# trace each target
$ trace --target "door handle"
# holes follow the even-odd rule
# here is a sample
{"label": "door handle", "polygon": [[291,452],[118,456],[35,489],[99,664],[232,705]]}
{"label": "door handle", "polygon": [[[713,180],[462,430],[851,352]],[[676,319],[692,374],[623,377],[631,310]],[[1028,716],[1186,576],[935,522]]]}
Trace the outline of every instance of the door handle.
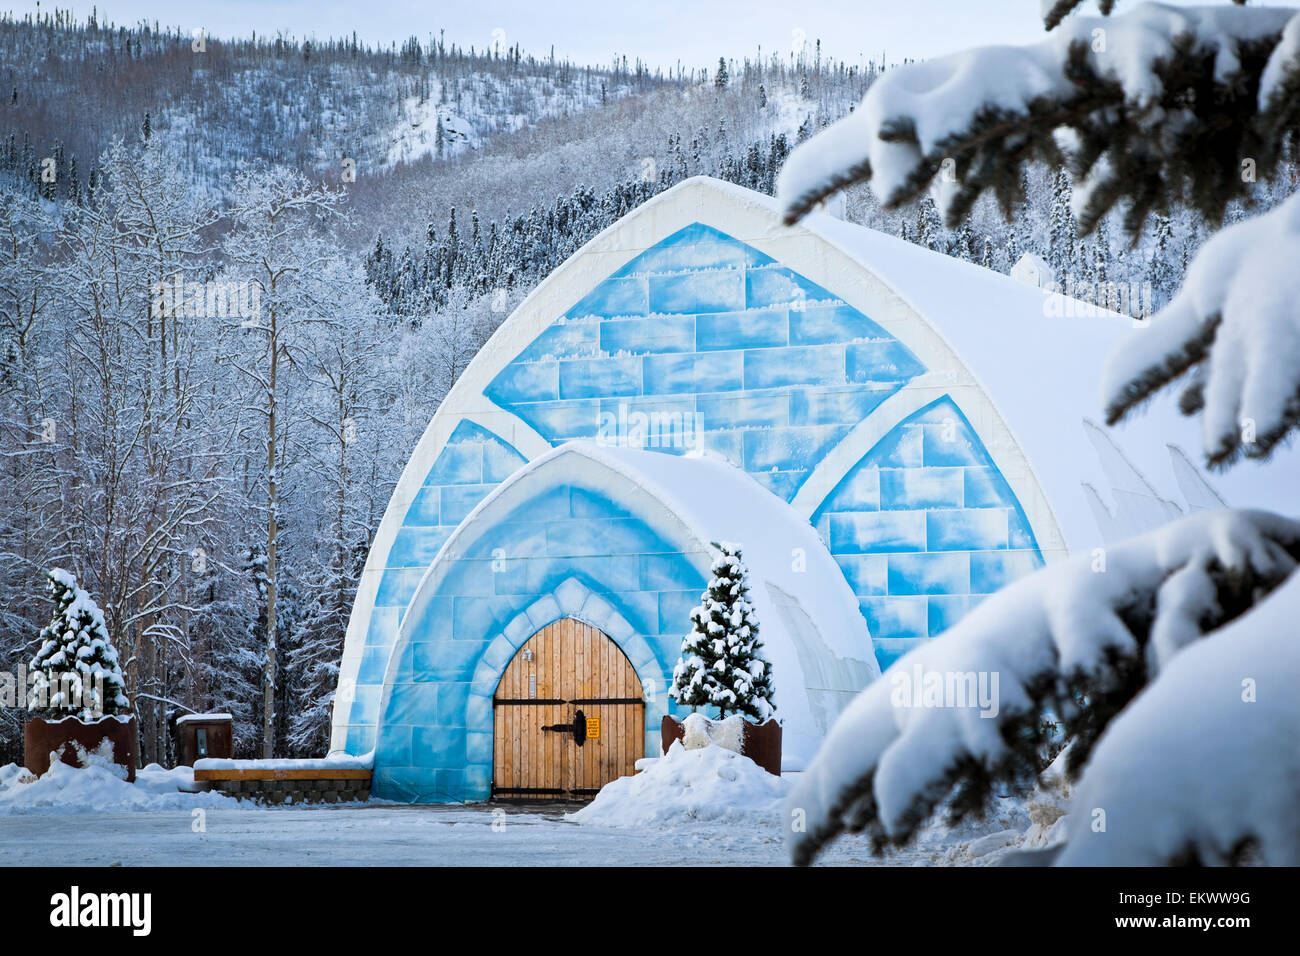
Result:
{"label": "door handle", "polygon": [[582,710],[577,710],[571,723],[559,723],[551,725],[544,725],[541,729],[545,732],[571,733],[575,742],[580,747],[584,745],[587,739],[586,726],[586,718]]}

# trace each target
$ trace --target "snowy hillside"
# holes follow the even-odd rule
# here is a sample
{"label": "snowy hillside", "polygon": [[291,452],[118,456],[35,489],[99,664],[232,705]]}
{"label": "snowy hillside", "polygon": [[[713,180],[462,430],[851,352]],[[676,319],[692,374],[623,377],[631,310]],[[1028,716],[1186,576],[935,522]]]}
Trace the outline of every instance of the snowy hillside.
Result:
{"label": "snowy hillside", "polygon": [[[641,70],[579,68],[566,61],[526,57],[516,48],[494,52],[466,50],[435,37],[411,38],[399,49],[369,47],[352,38],[314,40],[251,38],[229,41],[143,25],[124,29],[92,18],[80,23],[61,13],[41,26],[0,15],[0,46],[12,84],[7,85],[0,138],[7,138],[3,167],[9,174],[36,184],[34,161],[53,153],[79,162],[77,187],[84,188],[96,156],[116,138],[133,138],[145,130],[164,139],[192,179],[218,194],[228,187],[231,163],[254,159],[297,166],[339,180],[345,158],[363,173],[436,153],[435,111],[447,122],[448,155],[556,117],[574,114],[670,83]],[[61,177],[56,194],[67,196],[75,184]]]}

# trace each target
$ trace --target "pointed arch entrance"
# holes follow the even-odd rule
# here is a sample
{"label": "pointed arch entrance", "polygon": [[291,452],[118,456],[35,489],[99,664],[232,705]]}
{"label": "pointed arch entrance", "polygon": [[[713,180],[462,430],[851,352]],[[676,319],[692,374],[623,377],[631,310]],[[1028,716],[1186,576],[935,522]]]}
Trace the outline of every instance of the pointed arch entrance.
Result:
{"label": "pointed arch entrance", "polygon": [[607,782],[633,773],[635,761],[644,755],[644,691],[630,660],[608,635],[591,625],[572,617],[559,619],[538,631],[521,646],[503,673],[494,696],[493,797],[516,800],[591,799]]}

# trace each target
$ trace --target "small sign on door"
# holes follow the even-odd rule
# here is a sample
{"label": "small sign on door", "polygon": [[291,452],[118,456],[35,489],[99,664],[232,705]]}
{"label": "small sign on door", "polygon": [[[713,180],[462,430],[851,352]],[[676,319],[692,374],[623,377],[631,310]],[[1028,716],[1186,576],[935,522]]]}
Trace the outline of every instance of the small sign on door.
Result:
{"label": "small sign on door", "polygon": [[600,718],[590,717],[586,719],[586,737],[589,739],[598,739],[600,736]]}

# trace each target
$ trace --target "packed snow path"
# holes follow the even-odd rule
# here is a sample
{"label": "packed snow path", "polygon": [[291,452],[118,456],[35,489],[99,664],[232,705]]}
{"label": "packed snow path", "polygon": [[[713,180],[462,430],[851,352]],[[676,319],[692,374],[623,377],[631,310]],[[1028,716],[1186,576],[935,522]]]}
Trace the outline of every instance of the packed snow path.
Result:
{"label": "packed snow path", "polygon": [[[300,809],[206,809],[206,833],[193,833],[191,811],[164,811],[0,816],[0,861],[9,866],[59,865],[96,866],[191,865],[200,866],[472,865],[477,866],[660,865],[788,866],[788,855],[779,833],[765,829],[700,825],[670,829],[592,827],[564,820],[568,807],[524,811],[507,808],[502,816],[493,806],[368,806]],[[819,865],[924,865],[942,862],[947,846],[919,847],[883,860],[873,858],[864,839],[841,838],[818,859]]]}

